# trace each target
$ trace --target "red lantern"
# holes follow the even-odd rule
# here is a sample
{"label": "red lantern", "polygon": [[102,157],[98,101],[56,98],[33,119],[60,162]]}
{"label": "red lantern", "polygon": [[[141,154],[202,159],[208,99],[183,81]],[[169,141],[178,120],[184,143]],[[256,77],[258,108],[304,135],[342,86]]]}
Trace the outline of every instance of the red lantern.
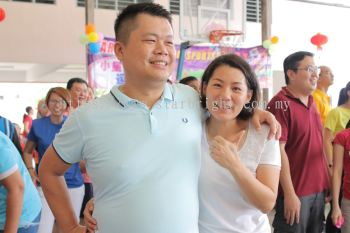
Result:
{"label": "red lantern", "polygon": [[5,12],[6,11],[2,8],[0,8],[0,22],[4,20],[6,15]]}
{"label": "red lantern", "polygon": [[318,33],[311,38],[311,43],[317,46],[317,49],[322,49],[322,45],[326,44],[328,41],[328,37],[320,33]]}

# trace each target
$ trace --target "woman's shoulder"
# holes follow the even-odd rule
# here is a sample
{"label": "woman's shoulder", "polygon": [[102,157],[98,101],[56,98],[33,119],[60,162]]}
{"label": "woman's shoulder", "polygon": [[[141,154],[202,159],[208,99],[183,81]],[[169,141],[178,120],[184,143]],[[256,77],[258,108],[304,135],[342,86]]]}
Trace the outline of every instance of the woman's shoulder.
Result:
{"label": "woman's shoulder", "polygon": [[264,140],[268,138],[268,134],[270,129],[269,125],[264,123],[262,124],[261,125],[260,130],[257,130],[253,124],[251,120],[249,120],[249,127],[250,135],[251,137],[264,139]]}

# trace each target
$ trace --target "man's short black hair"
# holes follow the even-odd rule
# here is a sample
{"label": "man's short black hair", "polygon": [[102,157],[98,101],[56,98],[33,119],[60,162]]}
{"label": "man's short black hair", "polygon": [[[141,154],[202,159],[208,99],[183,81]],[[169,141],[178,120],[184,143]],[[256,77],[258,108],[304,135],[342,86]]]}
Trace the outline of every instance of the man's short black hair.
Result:
{"label": "man's short black hair", "polygon": [[314,55],[313,53],[305,51],[299,51],[292,54],[291,54],[287,57],[285,59],[283,63],[284,72],[286,85],[290,84],[289,83],[289,78],[287,74],[287,71],[290,70],[296,71],[297,70],[300,63],[306,56],[313,57]]}
{"label": "man's short black hair", "polygon": [[137,26],[134,22],[136,18],[139,14],[147,14],[152,16],[156,16],[164,18],[168,20],[171,25],[172,23],[171,13],[162,6],[158,4],[154,3],[139,3],[137,4],[132,4],[128,6],[122,11],[121,11],[116,20],[114,25],[114,29],[116,40],[121,42],[127,44],[130,34]]}
{"label": "man's short black hair", "polygon": [[198,79],[196,77],[192,76],[188,76],[184,78],[179,81],[179,83],[187,85],[188,83],[194,81],[198,81]]}
{"label": "man's short black hair", "polygon": [[73,77],[75,78],[71,78],[67,83],[67,87],[66,87],[68,90],[72,90],[70,89],[72,88],[74,83],[82,83],[87,85],[88,86],[87,82],[83,79],[78,77]]}

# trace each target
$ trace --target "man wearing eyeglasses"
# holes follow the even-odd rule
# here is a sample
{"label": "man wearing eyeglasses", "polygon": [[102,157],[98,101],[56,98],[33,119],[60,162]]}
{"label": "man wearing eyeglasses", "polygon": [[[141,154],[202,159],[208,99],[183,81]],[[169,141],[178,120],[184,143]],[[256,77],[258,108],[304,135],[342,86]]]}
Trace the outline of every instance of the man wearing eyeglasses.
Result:
{"label": "man wearing eyeglasses", "polygon": [[317,82],[317,87],[313,93],[312,94],[315,103],[318,111],[319,112],[321,121],[324,126],[325,119],[331,109],[330,96],[327,95],[328,88],[333,84],[334,80],[334,76],[331,69],[329,67],[325,66],[320,66],[320,69],[319,78]]}
{"label": "man wearing eyeglasses", "polygon": [[[279,194],[276,203],[276,213],[273,225],[275,233],[285,232],[304,233],[321,233],[323,226],[323,220],[325,200],[325,191],[328,187],[328,176],[325,157],[323,149],[322,130],[322,124],[311,94],[316,88],[318,77],[317,73],[318,69],[315,65],[313,54],[309,52],[300,51],[289,55],[284,61],[284,70],[286,85],[268,104],[268,110],[272,112],[281,125],[282,129],[282,135],[280,139],[280,146],[282,166],[281,169]],[[288,107],[280,108],[281,102],[287,103]]]}

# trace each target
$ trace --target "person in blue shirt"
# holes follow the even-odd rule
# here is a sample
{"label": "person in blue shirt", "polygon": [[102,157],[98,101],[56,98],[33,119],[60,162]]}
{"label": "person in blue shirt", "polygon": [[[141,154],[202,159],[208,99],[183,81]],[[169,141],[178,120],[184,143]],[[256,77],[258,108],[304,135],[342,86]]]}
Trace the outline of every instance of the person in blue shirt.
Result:
{"label": "person in blue shirt", "polygon": [[[43,158],[45,152],[54,139],[56,135],[60,130],[67,117],[64,115],[69,109],[71,99],[69,92],[64,88],[60,87],[56,87],[49,90],[46,97],[46,103],[51,113],[50,116],[40,118],[33,121],[32,127],[28,135],[28,139],[24,151],[24,159],[34,184],[38,184],[38,190],[41,197],[43,206],[41,219],[38,232],[43,233],[52,232],[54,221],[54,217],[42,192],[40,184],[40,180],[33,166],[33,162],[32,152],[34,148],[38,147],[39,161],[39,166]],[[64,176],[72,202],[74,205],[74,214],[78,220],[80,211],[84,193],[83,179],[80,170],[79,163],[75,163],[70,169],[65,172]]]}
{"label": "person in blue shirt", "polygon": [[0,131],[4,133],[7,137],[8,136],[15,146],[22,157],[22,153],[23,153],[21,148],[19,135],[16,132],[14,124],[9,120],[6,118],[2,116],[0,116]]}
{"label": "person in blue shirt", "polygon": [[39,196],[33,184],[26,168],[19,153],[11,141],[4,133],[0,132],[0,233],[16,233],[14,232],[23,233],[36,233],[40,217],[41,203]]}
{"label": "person in blue shirt", "polygon": [[[121,87],[113,87],[110,93],[78,108],[71,114],[52,144],[45,153],[39,169],[39,175],[44,192],[60,227],[65,233],[82,232],[86,230],[73,216],[73,210],[63,182],[60,177],[74,163],[85,160],[87,170],[93,182],[95,198],[95,206],[94,215],[99,223],[99,233],[197,233],[199,205],[198,200],[198,180],[200,165],[200,156],[202,125],[202,111],[200,107],[198,93],[188,86],[177,84],[168,84],[167,81],[174,69],[176,62],[174,39],[170,13],[158,4],[150,3],[130,4],[120,13],[115,24],[116,41],[115,46],[115,54],[124,66],[125,82]],[[261,111],[255,115],[258,119],[267,118],[274,124],[272,115]]]}

